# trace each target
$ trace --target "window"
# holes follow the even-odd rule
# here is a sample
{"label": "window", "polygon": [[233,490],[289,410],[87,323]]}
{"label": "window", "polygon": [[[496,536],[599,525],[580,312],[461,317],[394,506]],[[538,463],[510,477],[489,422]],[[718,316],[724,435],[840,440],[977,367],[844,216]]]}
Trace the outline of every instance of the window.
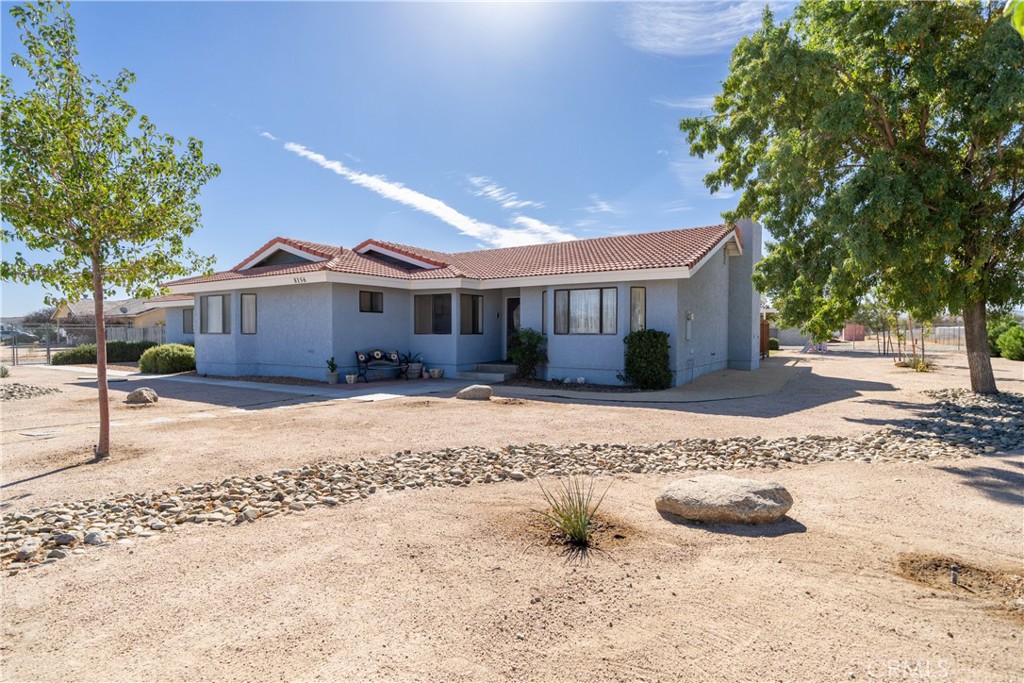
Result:
{"label": "window", "polygon": [[555,290],[555,313],[554,330],[555,334],[617,334],[617,288],[603,288],[601,289]]}
{"label": "window", "polygon": [[464,335],[479,334],[483,334],[483,303],[484,297],[480,295],[461,294],[460,299],[460,333]]}
{"label": "window", "polygon": [[257,328],[257,296],[253,293],[243,293],[241,296],[241,313],[240,332],[243,334],[256,334]]}
{"label": "window", "polygon": [[194,334],[194,307],[188,307],[183,309],[182,314],[182,330],[184,334]]}
{"label": "window", "polygon": [[383,292],[359,291],[359,312],[383,313]]}
{"label": "window", "polygon": [[414,300],[415,315],[414,328],[415,334],[451,334],[452,324],[452,294],[435,294],[433,295],[415,295]]}
{"label": "window", "polygon": [[228,295],[211,295],[200,297],[200,324],[200,333],[205,334],[230,334],[230,300]]}
{"label": "window", "polygon": [[547,290],[543,290],[541,294],[541,334],[546,335],[547,333]]}
{"label": "window", "polygon": [[630,292],[630,332],[646,329],[646,291],[645,287],[631,287]]}

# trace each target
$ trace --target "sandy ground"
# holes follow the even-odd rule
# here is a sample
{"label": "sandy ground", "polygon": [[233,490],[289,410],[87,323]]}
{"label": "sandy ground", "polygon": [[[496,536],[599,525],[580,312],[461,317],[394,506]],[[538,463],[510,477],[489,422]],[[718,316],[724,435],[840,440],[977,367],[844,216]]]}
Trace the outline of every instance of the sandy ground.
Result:
{"label": "sandy ground", "polygon": [[[542,497],[535,482],[387,494],[339,508],[315,510],[232,528],[189,528],[86,552],[46,567],[1,579],[0,678],[13,681],[318,680],[759,680],[804,681],[876,680],[1017,681],[1024,679],[1023,623],[967,592],[930,589],[896,575],[896,562],[904,552],[930,553],[1020,573],[1024,564],[1021,496],[1024,455],[998,455],[946,463],[832,463],[751,475],[781,480],[797,499],[788,522],[767,529],[673,525],[656,514],[652,501],[667,477],[633,476],[614,480],[603,513],[621,535],[585,561],[569,559],[535,525]],[[953,355],[937,373],[914,374],[869,355],[798,357],[808,369],[770,397],[651,408],[543,402],[476,404],[429,396],[365,404],[305,400],[258,392],[203,390],[150,382],[164,396],[156,408],[130,409],[115,401],[115,454],[101,465],[82,465],[93,437],[96,390],[76,385],[74,374],[18,367],[12,381],[61,386],[65,393],[3,404],[3,482],[0,503],[6,513],[56,500],[166,487],[309,462],[446,446],[524,442],[649,442],[684,436],[858,433],[914,415],[926,400],[920,389],[966,385],[966,371]],[[996,362],[1002,388],[1024,393],[1021,363]],[[22,435],[60,429],[52,438]]]}

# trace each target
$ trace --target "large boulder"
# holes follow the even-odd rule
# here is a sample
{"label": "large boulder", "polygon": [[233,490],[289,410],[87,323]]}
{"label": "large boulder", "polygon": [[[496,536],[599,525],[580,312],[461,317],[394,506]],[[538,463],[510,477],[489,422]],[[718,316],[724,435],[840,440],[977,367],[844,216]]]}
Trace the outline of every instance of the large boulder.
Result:
{"label": "large boulder", "polygon": [[130,392],[126,397],[125,402],[129,404],[152,404],[158,402],[158,395],[154,390],[148,387],[141,387]]}
{"label": "large boulder", "polygon": [[492,387],[485,385],[472,385],[461,390],[457,394],[455,398],[467,400],[489,400],[493,394]]}
{"label": "large boulder", "polygon": [[777,482],[746,479],[722,475],[705,475],[671,482],[658,496],[655,503],[657,510],[686,520],[715,523],[764,523],[776,521],[785,515],[793,504],[793,498],[785,488]]}

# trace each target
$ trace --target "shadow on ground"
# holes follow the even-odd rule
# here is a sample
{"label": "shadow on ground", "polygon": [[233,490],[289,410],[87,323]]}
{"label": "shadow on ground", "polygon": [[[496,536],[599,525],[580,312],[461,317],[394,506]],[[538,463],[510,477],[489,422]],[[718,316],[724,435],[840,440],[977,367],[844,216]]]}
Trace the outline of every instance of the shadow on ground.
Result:
{"label": "shadow on ground", "polygon": [[695,530],[702,530],[716,534],[756,538],[773,538],[793,534],[803,533],[807,532],[807,527],[798,521],[786,516],[776,522],[763,524],[713,524],[689,521],[667,513],[659,512],[660,517],[673,524]]}
{"label": "shadow on ground", "polygon": [[1008,454],[989,454],[981,457],[994,464],[976,464],[970,463],[964,466],[940,466],[940,470],[958,477],[961,484],[974,489],[996,501],[1018,507],[1024,507],[1024,450]]}

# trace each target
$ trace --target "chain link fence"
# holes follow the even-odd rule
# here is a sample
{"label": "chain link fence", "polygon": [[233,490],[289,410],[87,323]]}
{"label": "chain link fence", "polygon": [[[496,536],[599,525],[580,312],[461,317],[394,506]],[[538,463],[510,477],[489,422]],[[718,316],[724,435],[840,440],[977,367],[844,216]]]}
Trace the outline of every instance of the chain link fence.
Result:
{"label": "chain link fence", "polygon": [[[0,331],[0,363],[7,365],[50,364],[53,353],[82,344],[96,343],[95,327],[91,324],[81,325],[66,325],[57,320],[52,323],[9,325],[5,323]],[[105,329],[107,341],[150,341],[160,344],[165,342],[165,326],[142,327],[108,324]]]}

